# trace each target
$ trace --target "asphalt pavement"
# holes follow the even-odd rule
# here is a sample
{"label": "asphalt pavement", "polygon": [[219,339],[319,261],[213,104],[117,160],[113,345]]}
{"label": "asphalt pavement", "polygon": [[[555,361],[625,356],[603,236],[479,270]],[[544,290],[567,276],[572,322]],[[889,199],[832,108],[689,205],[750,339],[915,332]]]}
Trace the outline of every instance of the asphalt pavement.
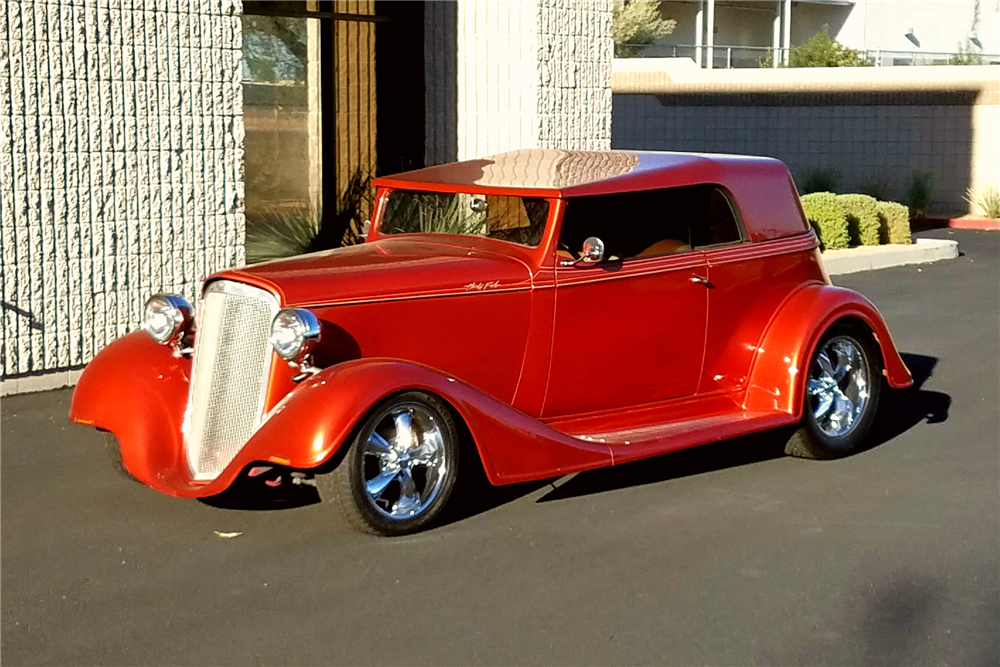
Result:
{"label": "asphalt pavement", "polygon": [[0,657],[4,664],[226,665],[437,664],[921,664],[998,665],[1000,658],[1000,241],[998,233],[942,230],[921,235],[958,239],[963,256],[945,262],[843,276],[836,283],[864,292],[881,310],[918,383],[912,390],[887,394],[874,448],[846,459],[821,463],[782,457],[779,433],[743,438],[563,480],[485,492],[460,518],[430,532],[399,539],[370,538],[343,527],[306,493],[265,508],[239,509],[168,497],[115,475],[96,431],[66,421],[70,389],[3,398],[0,434]]}

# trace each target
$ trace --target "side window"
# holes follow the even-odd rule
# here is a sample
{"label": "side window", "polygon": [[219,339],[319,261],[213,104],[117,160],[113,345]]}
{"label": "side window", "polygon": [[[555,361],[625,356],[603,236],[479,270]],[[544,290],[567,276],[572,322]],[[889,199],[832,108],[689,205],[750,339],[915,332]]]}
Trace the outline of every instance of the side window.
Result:
{"label": "side window", "polygon": [[604,242],[606,258],[629,259],[683,253],[696,248],[741,241],[743,237],[730,198],[720,186],[707,184],[574,198],[568,199],[560,234],[559,249],[561,255],[575,257],[587,237],[596,236]]}
{"label": "side window", "polygon": [[678,205],[685,204],[676,194],[677,188],[570,198],[567,202],[560,234],[559,251],[575,257],[587,237],[596,236],[605,243],[605,257],[623,259],[686,252],[691,250],[689,212],[678,210]]}
{"label": "side window", "polygon": [[702,189],[704,198],[701,218],[692,221],[692,241],[695,248],[740,242],[744,237],[741,231],[742,225],[738,222],[736,209],[729,195],[719,186],[694,186]]}

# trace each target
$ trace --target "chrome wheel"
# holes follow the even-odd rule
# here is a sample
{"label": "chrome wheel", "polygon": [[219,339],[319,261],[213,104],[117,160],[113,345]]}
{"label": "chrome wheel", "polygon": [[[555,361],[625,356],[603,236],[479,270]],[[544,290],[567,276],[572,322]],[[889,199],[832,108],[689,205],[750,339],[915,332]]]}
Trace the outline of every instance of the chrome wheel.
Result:
{"label": "chrome wheel", "polygon": [[810,369],[807,388],[811,413],[816,426],[825,435],[831,438],[842,438],[852,431],[863,414],[869,399],[870,368],[867,358],[860,343],[848,336],[836,336],[825,341],[814,357]]}
{"label": "chrome wheel", "polygon": [[446,478],[449,466],[444,427],[425,406],[417,402],[398,403],[376,423],[363,442],[364,491],[373,508],[384,517],[397,521],[414,519],[432,505],[439,494]]}

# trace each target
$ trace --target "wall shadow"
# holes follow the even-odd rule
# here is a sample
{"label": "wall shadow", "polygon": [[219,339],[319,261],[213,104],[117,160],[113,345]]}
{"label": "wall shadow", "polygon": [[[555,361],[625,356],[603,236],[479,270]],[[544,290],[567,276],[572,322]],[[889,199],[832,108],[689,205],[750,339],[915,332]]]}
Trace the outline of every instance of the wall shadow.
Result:
{"label": "wall shadow", "polygon": [[836,192],[877,192],[883,200],[907,201],[907,180],[913,171],[930,171],[936,176],[936,193],[930,209],[944,211],[963,211],[967,206],[964,196],[973,179],[974,109],[984,103],[978,90],[929,89],[914,91],[892,91],[888,85],[875,83],[867,91],[731,92],[617,93],[612,98],[612,147],[616,149],[686,151],[770,156],[784,161],[797,179],[816,171],[836,174]]}

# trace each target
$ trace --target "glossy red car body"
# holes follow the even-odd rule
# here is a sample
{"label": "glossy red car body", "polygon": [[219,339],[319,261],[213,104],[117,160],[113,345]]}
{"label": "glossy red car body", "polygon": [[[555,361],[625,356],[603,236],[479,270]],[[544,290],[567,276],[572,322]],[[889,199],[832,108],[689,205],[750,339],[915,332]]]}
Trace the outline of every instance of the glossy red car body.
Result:
{"label": "glossy red car body", "polygon": [[[803,410],[803,371],[821,336],[833,323],[848,317],[863,323],[879,343],[886,382],[897,389],[913,382],[878,312],[865,297],[830,284],[786,167],[774,159],[689,154],[528,150],[378,179],[374,229],[362,245],[222,272],[208,279],[240,282],[268,290],[283,305],[310,309],[321,320],[322,336],[314,361],[323,370],[296,385],[291,368],[273,354],[260,426],[215,479],[195,481],[186,463],[184,424],[193,361],[137,331],[107,346],[84,371],[72,400],[71,419],[114,432],[120,442],[124,465],[138,480],[174,496],[208,496],[221,492],[253,464],[275,464],[305,471],[325,464],[340,449],[362,417],[386,396],[409,389],[423,389],[444,398],[467,428],[493,485],[540,479],[625,462],[800,421]],[[648,190],[709,183],[727,188],[746,228],[742,243],[592,266],[560,266],[556,246],[566,202],[581,196]],[[544,197],[551,201],[542,242],[535,248],[484,238],[435,235],[382,236],[378,226],[388,192],[394,188]]]}

